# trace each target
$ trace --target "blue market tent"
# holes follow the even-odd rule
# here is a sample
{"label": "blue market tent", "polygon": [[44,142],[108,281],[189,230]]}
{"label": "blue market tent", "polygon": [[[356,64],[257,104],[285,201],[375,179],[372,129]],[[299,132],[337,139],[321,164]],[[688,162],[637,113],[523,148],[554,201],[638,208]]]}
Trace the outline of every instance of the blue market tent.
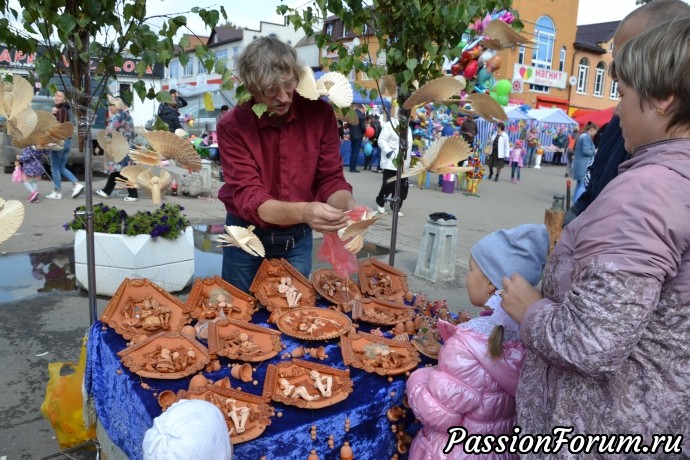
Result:
{"label": "blue market tent", "polygon": [[518,107],[520,106],[509,106],[505,108],[506,114],[510,120],[529,120],[534,119]]}

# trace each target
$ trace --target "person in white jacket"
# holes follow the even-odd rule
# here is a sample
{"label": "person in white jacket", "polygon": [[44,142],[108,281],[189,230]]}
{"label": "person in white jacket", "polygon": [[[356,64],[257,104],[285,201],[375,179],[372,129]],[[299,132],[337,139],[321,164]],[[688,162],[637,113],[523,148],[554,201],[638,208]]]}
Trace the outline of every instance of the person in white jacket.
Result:
{"label": "person in white jacket", "polygon": [[496,169],[496,175],[493,181],[497,182],[499,178],[500,172],[509,153],[509,137],[505,130],[505,125],[502,121],[497,124],[497,131],[490,137],[491,153],[487,161],[487,164],[489,168],[489,180],[493,177],[494,171],[494,166]]}
{"label": "person in white jacket", "polygon": [[[380,166],[383,170],[382,177],[382,186],[376,198],[376,202],[378,206],[377,210],[381,213],[385,212],[385,206],[386,197],[394,195],[395,189],[395,182],[388,182],[389,179],[396,176],[397,167],[393,160],[397,157],[400,145],[400,141],[398,131],[399,122],[397,118],[391,117],[389,120],[384,122],[378,140],[378,145],[381,150],[381,159]],[[405,155],[403,166],[403,171],[408,169],[411,161],[412,141],[412,134],[410,128],[407,126],[407,139]],[[398,216],[404,216],[400,210],[404,201],[407,196],[409,187],[407,178],[403,178],[401,182],[400,195],[400,200],[398,208]],[[383,113],[382,118],[387,116]],[[392,203],[390,208],[393,209]]]}

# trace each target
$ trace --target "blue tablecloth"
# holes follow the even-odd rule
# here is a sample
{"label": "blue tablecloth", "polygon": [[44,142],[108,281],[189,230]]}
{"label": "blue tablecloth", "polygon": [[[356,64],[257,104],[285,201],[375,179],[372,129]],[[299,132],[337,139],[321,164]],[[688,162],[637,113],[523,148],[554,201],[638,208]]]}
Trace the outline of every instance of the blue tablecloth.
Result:
{"label": "blue tablecloth", "polygon": [[[316,410],[302,409],[271,401],[276,413],[282,412],[282,417],[274,416],[272,422],[258,438],[235,446],[235,460],[256,460],[265,455],[267,459],[304,460],[314,448],[321,460],[339,460],[339,450],[345,441],[349,442],[357,459],[381,460],[390,458],[397,450],[397,441],[386,415],[387,410],[396,405],[402,405],[405,387],[405,376],[394,377],[392,383],[386,378],[350,367],[350,374],[355,389],[346,400],[329,407]],[[100,322],[96,322],[90,330],[87,348],[87,364],[85,383],[88,394],[93,398],[99,422],[115,444],[133,460],[142,459],[141,446],[145,431],[153,424],[153,419],[162,412],[155,394],[167,389],[175,391],[188,388],[190,378],[167,380],[141,378],[122,366],[116,353],[126,347],[126,341],[114,331]],[[300,345],[307,347],[325,346],[329,359],[317,362],[345,370],[338,340],[319,342],[305,342],[281,335],[288,352]],[[261,395],[268,362],[251,364],[258,369],[253,376],[260,383],[256,386],[231,378],[233,389],[241,385],[242,390],[252,394]],[[420,427],[414,420],[413,413],[409,410],[404,420],[397,422],[405,424],[406,432],[413,436]],[[204,375],[214,381],[229,375],[228,359],[221,357],[222,370]],[[276,328],[266,322],[267,312],[263,309],[254,315],[253,323],[267,327]],[[312,441],[310,434],[311,425],[317,425],[317,439]],[[334,436],[334,448],[330,449],[327,443],[330,434]],[[346,416],[350,418],[350,431],[344,430]],[[269,362],[281,362],[279,354]],[[141,383],[146,383],[150,388],[145,390]]]}

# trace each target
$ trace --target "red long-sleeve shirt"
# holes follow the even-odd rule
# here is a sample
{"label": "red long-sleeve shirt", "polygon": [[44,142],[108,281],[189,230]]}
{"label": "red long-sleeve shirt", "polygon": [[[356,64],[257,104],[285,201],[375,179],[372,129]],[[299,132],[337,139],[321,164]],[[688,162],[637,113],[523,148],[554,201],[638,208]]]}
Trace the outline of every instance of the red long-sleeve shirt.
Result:
{"label": "red long-sleeve shirt", "polygon": [[252,100],[233,109],[218,122],[217,133],[225,183],[219,191],[219,198],[225,205],[227,212],[263,228],[269,228],[269,224],[259,218],[258,209],[261,204],[272,199],[289,202],[300,202],[325,201],[334,193],[340,190],[352,191],[352,187],[345,181],[340,153],[340,143],[335,115],[328,103],[320,100],[308,100],[295,93],[293,101],[284,123],[276,125],[266,113],[258,118],[251,108],[257,102]]}

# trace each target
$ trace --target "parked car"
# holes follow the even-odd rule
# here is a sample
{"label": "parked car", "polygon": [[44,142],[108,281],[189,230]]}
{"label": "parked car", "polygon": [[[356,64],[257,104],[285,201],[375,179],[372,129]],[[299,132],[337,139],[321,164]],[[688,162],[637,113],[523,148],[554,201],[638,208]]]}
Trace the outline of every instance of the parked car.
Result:
{"label": "parked car", "polygon": [[[2,141],[3,167],[5,173],[12,173],[14,169],[14,162],[17,155],[21,154],[21,149],[12,145],[12,137],[7,132],[7,127],[3,125],[2,130],[4,134]],[[75,124],[75,131],[73,135],[71,149],[68,164],[74,164],[83,165],[85,158],[83,153],[79,151],[79,145],[74,112],[72,110],[71,117],[72,123]],[[32,101],[32,108],[35,110],[41,110],[50,112],[54,105],[53,97],[42,95],[35,95]],[[94,142],[99,131],[105,127],[104,117],[99,113],[93,126],[92,131],[92,136]],[[100,112],[105,112],[101,109]]]}

